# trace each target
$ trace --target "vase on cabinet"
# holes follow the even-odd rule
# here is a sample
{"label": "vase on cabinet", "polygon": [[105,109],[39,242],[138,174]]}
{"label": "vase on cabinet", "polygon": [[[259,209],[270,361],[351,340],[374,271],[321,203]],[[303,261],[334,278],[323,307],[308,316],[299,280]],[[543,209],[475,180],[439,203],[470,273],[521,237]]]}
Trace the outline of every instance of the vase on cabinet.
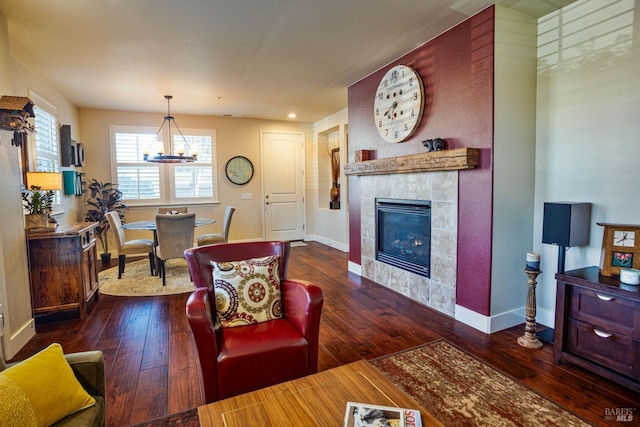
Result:
{"label": "vase on cabinet", "polygon": [[333,183],[332,187],[330,191],[330,209],[340,209],[340,187],[338,183]]}

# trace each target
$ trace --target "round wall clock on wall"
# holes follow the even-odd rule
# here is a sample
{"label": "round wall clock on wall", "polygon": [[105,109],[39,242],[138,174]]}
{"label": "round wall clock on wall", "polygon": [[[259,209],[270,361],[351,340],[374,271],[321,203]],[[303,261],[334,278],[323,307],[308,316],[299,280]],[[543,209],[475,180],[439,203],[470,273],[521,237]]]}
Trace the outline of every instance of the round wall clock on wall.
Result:
{"label": "round wall clock on wall", "polygon": [[243,156],[235,156],[228,161],[225,167],[225,173],[227,178],[234,184],[241,185],[248,183],[252,179],[254,172],[253,164],[249,159]]}
{"label": "round wall clock on wall", "polygon": [[419,125],[423,112],[425,101],[424,89],[422,79],[414,69],[408,66],[399,65],[390,69],[381,80],[377,89],[374,102],[374,118],[377,130],[382,138],[389,142],[401,142],[407,139]]}

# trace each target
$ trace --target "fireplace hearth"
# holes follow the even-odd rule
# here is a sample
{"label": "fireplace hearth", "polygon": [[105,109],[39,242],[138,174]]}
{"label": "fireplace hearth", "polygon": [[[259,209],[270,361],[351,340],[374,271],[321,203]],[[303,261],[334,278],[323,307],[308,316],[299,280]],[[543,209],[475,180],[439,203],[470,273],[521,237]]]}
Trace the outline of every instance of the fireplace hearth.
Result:
{"label": "fireplace hearth", "polygon": [[430,277],[431,235],[431,202],[422,200],[386,199],[378,198],[375,203],[376,209],[376,248],[375,255],[377,260],[425,277]]}

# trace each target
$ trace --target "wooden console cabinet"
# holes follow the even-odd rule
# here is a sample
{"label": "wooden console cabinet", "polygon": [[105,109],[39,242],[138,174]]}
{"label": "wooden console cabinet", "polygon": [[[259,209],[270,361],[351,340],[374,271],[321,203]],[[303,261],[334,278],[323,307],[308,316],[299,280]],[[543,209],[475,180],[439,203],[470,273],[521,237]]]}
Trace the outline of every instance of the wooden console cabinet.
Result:
{"label": "wooden console cabinet", "polygon": [[33,313],[35,317],[62,311],[78,310],[81,318],[87,318],[87,302],[99,296],[99,289],[98,272],[96,260],[96,244],[95,229],[98,223],[79,222],[71,224],[61,225],[54,231],[27,233],[32,304]]}
{"label": "wooden console cabinet", "polygon": [[609,277],[600,275],[598,267],[594,266],[570,271],[556,275],[557,283],[556,310],[554,346],[554,359],[556,363],[569,362],[598,374],[636,391],[640,391],[640,293],[638,287],[622,284],[617,276]]}

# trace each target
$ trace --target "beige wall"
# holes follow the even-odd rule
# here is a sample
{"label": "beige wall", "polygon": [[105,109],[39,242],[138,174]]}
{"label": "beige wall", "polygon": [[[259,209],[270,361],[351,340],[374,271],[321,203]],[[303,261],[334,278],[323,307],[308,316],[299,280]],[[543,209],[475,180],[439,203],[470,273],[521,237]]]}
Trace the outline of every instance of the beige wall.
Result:
{"label": "beige wall", "polygon": [[[637,187],[640,177],[638,162],[640,155],[640,86],[637,79],[640,74],[640,16],[637,2],[619,2],[615,8],[603,8],[600,0],[581,0],[541,20],[539,31],[546,43],[543,51],[549,55],[538,61],[536,157],[534,251],[541,253],[541,274],[538,279],[537,304],[537,321],[548,326],[554,325],[556,286],[554,275],[557,270],[558,246],[541,243],[544,202],[592,202],[590,237],[589,246],[570,248],[566,253],[566,271],[600,264],[603,228],[596,223],[639,224],[640,199]],[[572,46],[559,54],[556,48]]]}
{"label": "beige wall", "polygon": [[[233,205],[237,209],[233,218],[230,234],[230,241],[259,240],[263,238],[262,215],[263,210],[260,151],[260,131],[286,131],[305,132],[306,147],[312,139],[311,124],[225,117],[175,115],[175,121],[181,129],[197,128],[215,130],[216,136],[217,158],[218,204],[192,205],[190,211],[196,212],[198,216],[219,219],[216,224],[199,228],[195,234],[219,232],[226,205]],[[109,130],[110,125],[144,126],[156,128],[162,124],[163,113],[136,113],[132,112],[83,109],[80,113],[80,141],[85,145],[86,163],[83,169],[88,179],[95,178],[101,181],[113,182]],[[250,159],[254,165],[255,171],[254,178],[246,185],[238,186],[228,181],[224,174],[224,167],[229,158],[240,154]],[[126,217],[128,222],[150,218],[154,215],[157,205],[146,207],[132,207],[127,212]],[[242,193],[252,193],[252,200],[241,199]],[[144,237],[133,233],[131,237]],[[313,217],[307,212],[308,219]]]}
{"label": "beige wall", "polygon": [[[0,130],[0,139],[0,198],[2,205],[0,212],[0,303],[5,325],[0,325],[2,338],[0,349],[5,358],[11,358],[36,331],[32,320],[26,249],[20,186],[20,174],[18,149],[11,144],[12,132]],[[0,89],[2,95],[24,95],[14,91],[11,76],[11,59],[9,55],[7,25],[5,17],[0,14]]]}
{"label": "beige wall", "polygon": [[[349,251],[348,232],[348,181],[344,174],[344,166],[347,162],[348,144],[348,108],[338,112],[315,123],[313,127],[314,136],[312,149],[307,149],[313,157],[306,159],[311,166],[307,171],[307,185],[308,203],[314,203],[313,226],[309,228],[309,238],[345,252]],[[340,209],[333,210],[329,209],[330,191],[332,183],[330,162],[327,152],[327,148],[339,148],[341,160],[340,165]]]}

